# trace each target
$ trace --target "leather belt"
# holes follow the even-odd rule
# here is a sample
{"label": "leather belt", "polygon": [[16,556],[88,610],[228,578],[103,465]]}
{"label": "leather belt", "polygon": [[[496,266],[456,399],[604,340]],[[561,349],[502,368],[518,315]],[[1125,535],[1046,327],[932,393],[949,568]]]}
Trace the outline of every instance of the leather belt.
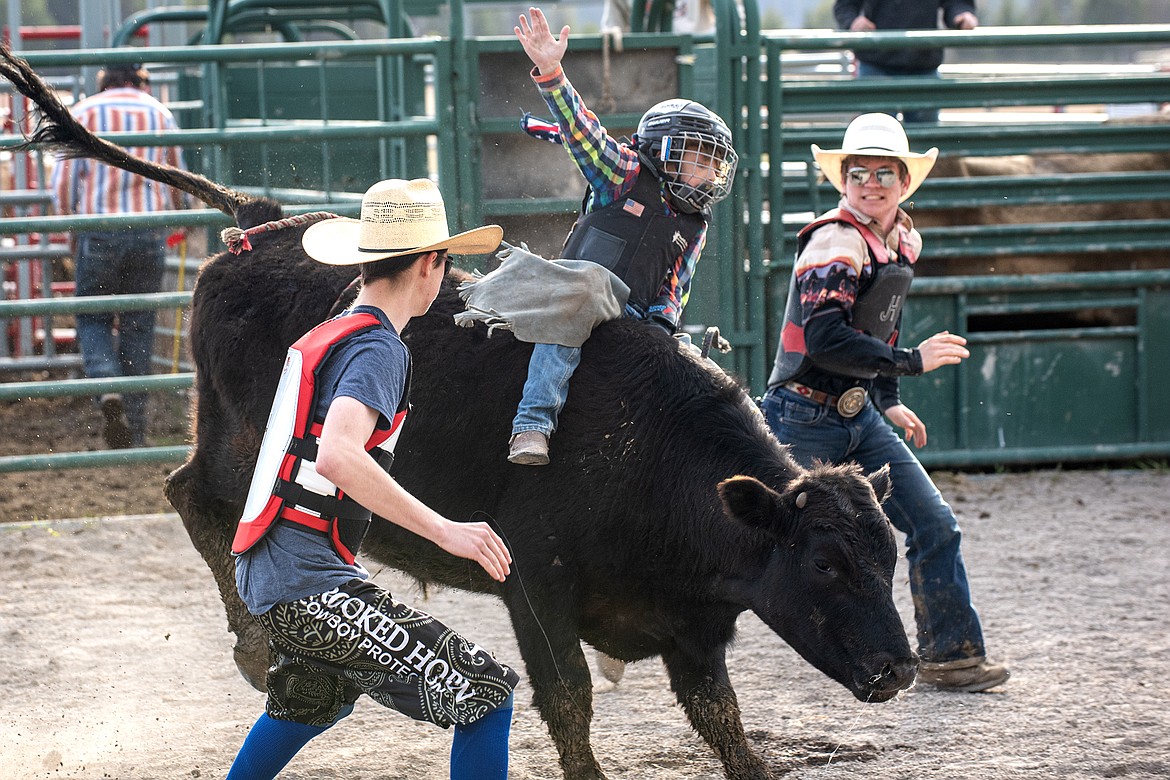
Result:
{"label": "leather belt", "polygon": [[835,408],[842,417],[851,418],[857,415],[864,407],[867,400],[867,394],[864,388],[858,387],[851,388],[838,397],[793,381],[789,381],[782,386],[817,403]]}

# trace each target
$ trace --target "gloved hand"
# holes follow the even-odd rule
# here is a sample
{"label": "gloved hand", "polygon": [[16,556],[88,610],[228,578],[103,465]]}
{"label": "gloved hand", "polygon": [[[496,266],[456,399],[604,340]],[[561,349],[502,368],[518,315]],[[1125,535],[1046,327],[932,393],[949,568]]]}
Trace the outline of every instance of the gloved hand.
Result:
{"label": "gloved hand", "polygon": [[661,328],[669,335],[676,335],[676,326],[668,320],[664,318],[655,315],[651,315],[647,321]]}

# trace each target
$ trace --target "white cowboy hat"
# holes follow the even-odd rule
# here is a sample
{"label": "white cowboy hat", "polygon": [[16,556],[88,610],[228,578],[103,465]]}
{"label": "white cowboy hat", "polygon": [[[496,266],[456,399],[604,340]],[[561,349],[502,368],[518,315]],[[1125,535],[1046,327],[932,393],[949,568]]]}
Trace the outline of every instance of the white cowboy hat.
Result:
{"label": "white cowboy hat", "polygon": [[888,157],[902,160],[907,167],[910,183],[899,202],[904,201],[916,191],[933,167],[938,154],[936,146],[923,153],[910,153],[907,137],[901,124],[892,116],[881,113],[868,113],[856,117],[848,126],[840,149],[822,150],[814,143],[811,147],[814,157],[826,179],[840,192],[844,193],[842,162],[847,156]]}
{"label": "white cowboy hat", "polygon": [[500,226],[490,225],[450,236],[442,197],[435,183],[426,178],[413,180],[391,179],[376,183],[363,195],[360,220],[340,217],[314,223],[303,234],[302,245],[308,255],[319,262],[331,265],[353,265],[410,254],[446,250],[452,254],[484,254],[494,251],[502,241],[503,231]]}

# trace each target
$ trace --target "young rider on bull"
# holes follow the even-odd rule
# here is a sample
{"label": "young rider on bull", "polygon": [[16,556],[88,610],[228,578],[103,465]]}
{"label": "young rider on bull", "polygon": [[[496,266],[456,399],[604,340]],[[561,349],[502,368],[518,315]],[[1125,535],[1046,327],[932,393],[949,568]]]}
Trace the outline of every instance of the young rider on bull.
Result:
{"label": "young rider on bull", "polygon": [[306,254],[325,264],[360,265],[362,286],[351,309],[311,330],[290,348],[233,548],[239,594],[269,639],[276,663],[267,673],[268,707],[249,733],[231,769],[228,780],[273,779],[304,744],[349,714],[361,693],[416,719],[455,728],[450,767],[452,779],[506,778],[513,689],[519,679],[515,672],[431,617],[400,602],[368,580],[368,572],[353,559],[374,513],[433,542],[449,553],[476,562],[501,583],[509,573],[511,557],[500,537],[485,523],[456,523],[437,514],[401,488],[387,472],[395,439],[408,409],[410,355],[399,335],[410,319],[425,313],[438,293],[448,252],[478,254],[495,250],[503,233],[497,225],[449,236],[443,201],[434,183],[388,179],[372,187],[363,198],[361,220],[333,218],[309,226],[302,239]]}
{"label": "young rider on bull", "polygon": [[[559,135],[588,184],[580,215],[562,250],[562,258],[593,261],[609,269],[631,288],[624,315],[658,325],[670,334],[676,331],[689,295],[692,276],[705,243],[711,206],[729,195],[738,162],[729,128],[721,118],[697,102],[677,98],[657,104],[642,116],[631,146],[612,139],[569,82],[560,64],[568,46],[568,25],[555,38],[542,11],[531,7],[514,31],[534,66],[532,77],[559,125]],[[525,465],[543,465],[549,463],[549,440],[568,394],[569,381],[580,359],[580,348],[537,342],[530,359],[528,376],[513,424],[508,460]]]}

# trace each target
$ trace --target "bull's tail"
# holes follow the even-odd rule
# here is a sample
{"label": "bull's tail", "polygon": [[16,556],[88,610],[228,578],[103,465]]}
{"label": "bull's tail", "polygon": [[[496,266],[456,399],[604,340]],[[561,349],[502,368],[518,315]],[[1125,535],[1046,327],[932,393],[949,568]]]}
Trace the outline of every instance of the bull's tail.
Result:
{"label": "bull's tail", "polygon": [[[69,158],[90,158],[171,186],[234,218],[243,227],[251,226],[242,223],[255,218],[249,212],[269,210],[255,207],[264,201],[220,185],[200,175],[167,165],[160,165],[136,157],[120,146],[96,136],[76,120],[54,90],[31,68],[28,62],[14,54],[7,45],[0,42],[0,74],[9,80],[19,92],[34,102],[39,109],[38,125],[20,149],[36,144]],[[262,220],[273,217],[266,215]]]}

